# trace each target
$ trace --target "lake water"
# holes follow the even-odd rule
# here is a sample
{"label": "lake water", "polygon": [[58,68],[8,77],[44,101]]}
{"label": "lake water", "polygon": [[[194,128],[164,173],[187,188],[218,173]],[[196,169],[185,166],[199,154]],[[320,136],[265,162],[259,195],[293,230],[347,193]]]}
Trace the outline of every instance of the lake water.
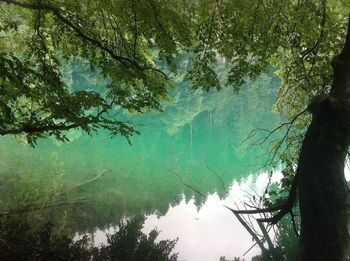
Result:
{"label": "lake water", "polygon": [[[94,233],[96,242],[103,242],[101,231],[111,229],[124,217],[129,217],[139,214],[147,215],[144,231],[149,231],[156,226],[163,230],[159,238],[168,239],[179,238],[176,250],[180,252],[180,260],[217,260],[221,256],[233,257],[242,255],[253,243],[249,235],[235,218],[223,205],[234,206],[233,202],[241,200],[248,187],[262,187],[267,181],[267,177],[258,178],[258,173],[269,171],[263,167],[267,159],[267,146],[252,146],[249,141],[241,144],[253,129],[258,128],[272,129],[279,123],[277,117],[271,113],[279,80],[272,75],[266,75],[243,86],[238,96],[232,89],[224,89],[219,92],[204,93],[199,91],[191,91],[188,83],[178,82],[178,91],[171,94],[172,100],[170,104],[166,104],[162,113],[155,113],[145,116],[133,116],[122,111],[121,117],[132,121],[141,134],[131,138],[132,146],[121,136],[111,140],[107,133],[102,132],[90,137],[75,129],[68,134],[71,143],[61,143],[50,138],[40,141],[36,148],[32,148],[25,144],[23,138],[1,138],[0,151],[2,159],[0,163],[0,178],[8,181],[29,177],[44,184],[51,184],[53,180],[59,181],[66,192],[65,199],[75,200],[83,199],[85,203],[65,207],[67,219],[71,228],[80,233]],[[72,86],[83,85],[82,80],[77,78]],[[255,248],[249,255],[258,254]],[[14,197],[12,203],[16,204]]]}
{"label": "lake water", "polygon": [[[249,261],[254,256],[260,254],[260,250],[258,246],[253,247],[249,252],[247,252],[254,244],[250,235],[238,221],[235,217],[225,206],[235,207],[236,206],[242,206],[242,202],[246,201],[247,193],[258,194],[262,195],[268,181],[269,175],[266,173],[261,173],[257,175],[250,175],[239,182],[235,180],[232,184],[228,196],[224,199],[220,199],[216,193],[209,195],[203,205],[199,209],[193,199],[187,201],[183,198],[178,205],[171,207],[165,215],[159,216],[155,214],[148,215],[144,225],[143,232],[148,233],[155,228],[160,230],[159,240],[180,238],[174,250],[179,253],[179,260],[197,261],[206,260],[218,260],[222,256],[229,258],[239,257]],[[112,226],[107,229],[102,230],[98,229],[93,234],[94,242],[96,246],[101,245],[107,242],[106,234],[111,234],[119,228]],[[280,172],[275,172],[272,177],[272,183],[278,181],[282,176]],[[77,234],[76,239],[81,238],[83,234]],[[271,233],[272,238],[275,234]]]}

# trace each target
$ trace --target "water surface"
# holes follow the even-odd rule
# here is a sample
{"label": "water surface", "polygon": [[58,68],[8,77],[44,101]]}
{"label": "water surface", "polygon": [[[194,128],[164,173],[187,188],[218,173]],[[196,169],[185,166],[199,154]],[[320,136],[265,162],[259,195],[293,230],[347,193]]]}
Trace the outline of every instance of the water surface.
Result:
{"label": "water surface", "polygon": [[[181,233],[178,250],[184,252],[183,257],[189,260],[210,260],[195,254],[198,247],[217,249],[228,256],[238,249],[244,250],[252,241],[242,235],[243,228],[239,224],[232,221],[234,217],[223,208],[221,200],[232,201],[236,196],[237,182],[253,173],[261,172],[267,158],[266,146],[251,146],[249,142],[241,144],[254,128],[272,129],[279,121],[271,112],[279,80],[272,75],[264,75],[254,82],[250,82],[243,86],[238,96],[229,87],[218,92],[214,91],[207,93],[199,91],[192,91],[188,83],[179,81],[178,90],[171,94],[172,102],[164,105],[164,112],[160,113],[155,112],[145,116],[134,116],[122,111],[120,116],[132,121],[141,134],[131,138],[132,146],[122,136],[112,139],[103,131],[91,137],[78,130],[72,130],[68,135],[71,143],[61,143],[50,138],[40,141],[36,149],[24,144],[23,138],[2,138],[0,144],[1,161],[0,166],[0,176],[8,182],[19,178],[36,176],[36,180],[48,184],[58,177],[65,191],[64,200],[84,199],[84,203],[64,207],[70,228],[81,233],[107,229],[118,223],[121,218],[142,214],[149,215],[144,229],[157,225],[164,231],[164,238],[174,235],[166,232],[177,226],[185,229],[186,233]],[[80,89],[87,80],[74,74],[71,80],[72,88]],[[215,231],[221,233],[221,237],[211,235]],[[96,82],[90,88],[98,88],[100,83]],[[204,226],[213,232],[204,232]],[[226,245],[224,251],[218,245]],[[13,185],[12,190],[20,190]],[[14,197],[11,204],[16,205]]]}

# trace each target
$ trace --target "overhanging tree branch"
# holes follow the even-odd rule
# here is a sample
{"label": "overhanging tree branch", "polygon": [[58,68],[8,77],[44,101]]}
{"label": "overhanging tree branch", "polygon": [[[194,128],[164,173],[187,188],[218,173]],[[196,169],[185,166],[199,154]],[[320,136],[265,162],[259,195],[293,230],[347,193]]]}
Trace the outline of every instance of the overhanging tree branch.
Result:
{"label": "overhanging tree branch", "polygon": [[28,9],[37,10],[42,10],[51,12],[58,20],[70,28],[75,32],[78,37],[88,42],[103,51],[107,53],[115,60],[119,62],[126,68],[133,67],[142,72],[146,70],[151,70],[161,74],[166,80],[170,79],[163,71],[157,68],[149,66],[143,66],[138,63],[130,58],[118,55],[111,49],[104,45],[103,42],[89,35],[82,30],[79,26],[75,24],[65,16],[63,15],[61,10],[57,7],[50,4],[46,4],[42,2],[39,4],[35,4],[21,1],[17,0],[0,0],[0,1],[8,4],[12,4],[18,6]]}
{"label": "overhanging tree branch", "polygon": [[235,214],[254,214],[271,213],[275,211],[279,211],[277,214],[271,217],[265,218],[260,218],[256,220],[259,222],[269,222],[273,224],[277,224],[279,220],[281,220],[286,214],[290,213],[292,209],[294,206],[297,196],[297,191],[299,175],[298,174],[298,170],[296,174],[294,177],[288,197],[286,201],[281,204],[278,204],[278,205],[265,208],[259,208],[248,210],[237,210],[230,208],[226,206],[229,210]]}
{"label": "overhanging tree branch", "polygon": [[30,133],[44,132],[51,131],[66,131],[71,129],[80,127],[79,124],[73,124],[67,125],[62,124],[58,125],[49,125],[39,126],[29,125],[17,128],[7,129],[0,128],[0,135],[4,136],[5,135],[11,134]]}

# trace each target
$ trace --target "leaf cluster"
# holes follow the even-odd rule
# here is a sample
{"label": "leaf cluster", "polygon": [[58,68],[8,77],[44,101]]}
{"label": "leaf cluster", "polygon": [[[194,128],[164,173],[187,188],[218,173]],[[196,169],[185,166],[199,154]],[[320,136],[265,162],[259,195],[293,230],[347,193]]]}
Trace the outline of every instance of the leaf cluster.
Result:
{"label": "leaf cluster", "polygon": [[[60,140],[67,140],[65,132],[73,128],[79,128],[90,134],[100,129],[107,129],[112,136],[121,135],[128,137],[135,132],[132,124],[119,117],[116,107],[132,113],[142,114],[151,110],[162,110],[161,101],[167,100],[168,91],[174,87],[167,72],[158,66],[155,60],[164,62],[172,72],[176,74],[176,66],[173,61],[173,57],[178,54],[179,50],[191,44],[190,13],[181,1],[131,1],[119,0],[107,2],[101,1],[67,1],[1,1],[0,6],[5,15],[0,19],[0,42],[19,42],[20,46],[6,44],[0,53],[0,90],[1,94],[0,119],[1,123],[0,130],[1,135],[25,133],[29,143],[34,146],[37,139],[51,135]],[[70,62],[72,57],[77,57],[88,63],[92,71],[96,70],[103,81],[108,81],[106,92],[95,92],[90,90],[70,91],[63,79],[61,71],[62,66]]]}
{"label": "leaf cluster", "polygon": [[177,240],[162,240],[156,243],[156,240],[159,234],[159,231],[153,230],[147,235],[140,231],[146,218],[139,216],[128,221],[119,223],[119,230],[115,233],[111,235],[108,235],[107,246],[101,247],[98,251],[98,255],[95,256],[93,260],[106,260],[147,261],[159,260],[160,261],[173,261],[177,260],[177,254],[171,253],[177,242]]}

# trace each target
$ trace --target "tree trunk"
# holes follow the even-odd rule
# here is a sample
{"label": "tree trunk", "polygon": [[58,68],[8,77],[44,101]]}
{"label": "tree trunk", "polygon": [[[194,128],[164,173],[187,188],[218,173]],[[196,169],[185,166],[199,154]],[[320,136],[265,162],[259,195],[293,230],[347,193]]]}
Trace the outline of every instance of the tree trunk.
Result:
{"label": "tree trunk", "polygon": [[313,111],[313,119],[305,137],[300,155],[298,169],[299,167],[299,200],[301,216],[301,261],[312,260],[319,261],[324,260],[343,261],[345,259],[348,241],[347,216],[346,208],[347,202],[348,189],[344,174],[344,164],[350,139],[350,104],[346,103],[348,106],[331,97],[326,97],[318,106],[317,112]]}
{"label": "tree trunk", "polygon": [[350,140],[350,29],[348,29],[347,39],[342,53],[333,60],[334,77],[330,95],[316,97],[309,106],[309,110],[312,114],[312,121],[308,129],[301,148],[298,166],[299,177],[298,184],[301,220],[300,261],[342,261],[346,260],[349,240],[347,207],[348,203],[348,187],[344,175],[344,167]]}

